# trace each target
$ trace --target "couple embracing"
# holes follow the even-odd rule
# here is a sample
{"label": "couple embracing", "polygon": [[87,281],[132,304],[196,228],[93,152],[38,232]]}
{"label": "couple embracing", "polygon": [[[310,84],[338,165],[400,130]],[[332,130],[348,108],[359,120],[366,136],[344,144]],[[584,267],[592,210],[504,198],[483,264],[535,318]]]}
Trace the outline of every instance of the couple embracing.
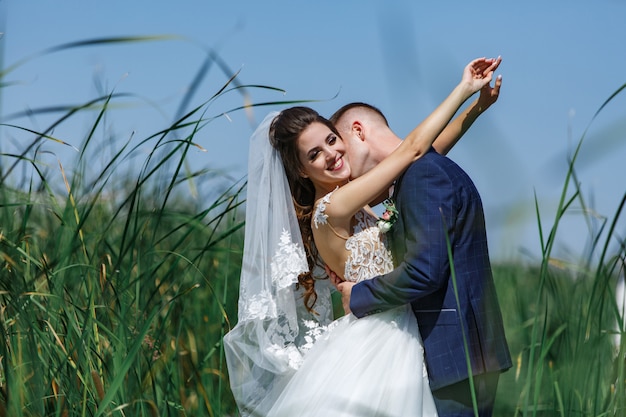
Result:
{"label": "couple embracing", "polygon": [[[224,338],[231,387],[242,416],[434,416],[491,415],[499,374],[511,365],[489,261],[482,203],[473,182],[459,166],[444,156],[482,112],[497,100],[501,79],[489,86],[500,59],[479,58],[466,65],[460,84],[402,141],[391,131],[383,114],[368,104],[354,103],[343,107],[328,120],[309,108],[295,107],[267,116],[251,138],[243,264],[241,273],[238,323]],[[388,197],[393,184],[391,216],[381,223],[369,206]],[[346,315],[332,321],[331,283],[340,291]],[[459,107],[479,90],[481,95],[463,112],[452,120]]]}

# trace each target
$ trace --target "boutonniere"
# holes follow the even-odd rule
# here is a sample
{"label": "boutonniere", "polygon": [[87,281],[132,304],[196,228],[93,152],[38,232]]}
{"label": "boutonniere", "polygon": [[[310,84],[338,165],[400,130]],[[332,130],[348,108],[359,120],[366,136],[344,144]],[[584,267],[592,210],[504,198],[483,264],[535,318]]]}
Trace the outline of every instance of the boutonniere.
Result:
{"label": "boutonniere", "polygon": [[399,214],[392,199],[387,199],[382,203],[385,209],[384,213],[382,214],[377,222],[377,224],[381,232],[384,233],[388,232],[397,220]]}

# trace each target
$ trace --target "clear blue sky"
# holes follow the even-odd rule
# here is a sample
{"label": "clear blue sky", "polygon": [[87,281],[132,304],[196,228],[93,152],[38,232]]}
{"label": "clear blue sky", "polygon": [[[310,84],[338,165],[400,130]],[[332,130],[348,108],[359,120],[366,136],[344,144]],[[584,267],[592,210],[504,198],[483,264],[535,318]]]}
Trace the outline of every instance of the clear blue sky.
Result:
{"label": "clear blue sky", "polygon": [[[482,117],[449,156],[466,169],[480,189],[485,207],[492,256],[499,259],[527,259],[526,250],[536,257],[539,247],[533,196],[537,194],[545,228],[551,225],[566,171],[566,157],[578,141],[600,105],[626,81],[626,0],[501,2],[333,1],[179,1],[0,0],[0,61],[4,68],[44,49],[73,41],[110,36],[174,34],[187,40],[85,48],[40,57],[16,69],[4,81],[15,83],[2,89],[0,115],[8,122],[41,129],[46,126],[45,118],[6,120],[8,114],[48,105],[82,103],[97,96],[99,91],[133,92],[155,102],[156,106],[122,111],[109,121],[116,136],[127,138],[133,130],[138,140],[169,125],[184,92],[203,62],[205,49],[213,47],[232,70],[240,70],[239,82],[283,88],[286,94],[250,89],[251,101],[312,99],[321,101],[310,105],[326,116],[348,101],[366,101],[383,109],[397,134],[404,136],[443,99],[457,82],[465,64],[475,57],[502,55],[503,86],[499,102]],[[626,93],[620,94],[591,125],[577,165],[583,192],[599,214],[612,218],[626,189]],[[213,122],[197,140],[207,151],[192,154],[193,164],[225,170],[238,179],[246,173],[248,138],[254,127],[241,111]],[[588,233],[581,216],[572,213],[560,234],[557,255],[576,258]],[[214,67],[191,103],[199,104],[215,93],[228,78]],[[54,134],[79,147],[90,123],[60,127]],[[210,110],[216,115],[242,102],[236,93],[215,101]],[[19,140],[17,132],[1,129],[3,151]],[[255,109],[257,122],[273,108]],[[58,145],[48,145],[49,151],[62,155]],[[622,220],[617,234],[624,237],[626,229]]]}

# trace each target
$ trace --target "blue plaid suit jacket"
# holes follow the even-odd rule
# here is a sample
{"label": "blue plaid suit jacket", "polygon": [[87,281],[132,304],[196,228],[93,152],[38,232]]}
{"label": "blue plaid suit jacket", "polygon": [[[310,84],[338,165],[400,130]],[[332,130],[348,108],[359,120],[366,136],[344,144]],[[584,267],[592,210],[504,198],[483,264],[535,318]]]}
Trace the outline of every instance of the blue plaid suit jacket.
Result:
{"label": "blue plaid suit jacket", "polygon": [[[425,358],[429,374],[431,389],[435,390],[467,378],[469,376],[463,338],[464,333],[468,346],[472,374],[502,371],[512,367],[490,265],[483,209],[479,193],[469,176],[454,162],[432,149],[410,166],[396,184],[394,196],[399,218],[390,231],[390,241],[396,267],[392,272],[360,283],[353,287],[350,308],[358,318],[410,302],[417,318],[425,349]],[[446,242],[446,233],[450,239],[458,298],[457,304]]]}

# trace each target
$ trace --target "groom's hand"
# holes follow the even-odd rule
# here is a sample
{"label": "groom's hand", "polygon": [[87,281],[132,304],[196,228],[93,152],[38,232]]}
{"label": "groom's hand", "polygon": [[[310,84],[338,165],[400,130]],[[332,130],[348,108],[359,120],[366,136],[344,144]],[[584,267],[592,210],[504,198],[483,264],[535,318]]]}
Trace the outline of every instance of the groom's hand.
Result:
{"label": "groom's hand", "polygon": [[338,290],[341,292],[342,300],[342,304],[346,315],[350,313],[350,302],[352,287],[356,284],[353,282],[345,281],[337,285]]}
{"label": "groom's hand", "polygon": [[334,287],[338,290],[339,290],[338,285],[343,282],[345,281],[340,277],[333,271],[329,268],[329,266],[325,264],[324,267],[325,267],[325,271]]}

